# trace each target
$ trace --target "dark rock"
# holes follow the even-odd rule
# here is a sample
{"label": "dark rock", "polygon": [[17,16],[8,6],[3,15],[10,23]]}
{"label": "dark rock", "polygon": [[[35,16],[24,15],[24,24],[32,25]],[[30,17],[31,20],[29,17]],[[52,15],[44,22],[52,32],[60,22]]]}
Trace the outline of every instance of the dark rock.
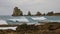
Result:
{"label": "dark rock", "polygon": [[36,16],[41,16],[42,14],[38,11],[36,14]]}
{"label": "dark rock", "polygon": [[28,15],[29,16],[31,16],[31,12],[29,10]]}
{"label": "dark rock", "polygon": [[48,16],[53,16],[54,15],[53,11],[51,12],[49,12],[45,15]]}
{"label": "dark rock", "polygon": [[15,7],[13,12],[12,16],[22,16],[23,14],[21,10],[19,9],[17,8],[19,7]]}

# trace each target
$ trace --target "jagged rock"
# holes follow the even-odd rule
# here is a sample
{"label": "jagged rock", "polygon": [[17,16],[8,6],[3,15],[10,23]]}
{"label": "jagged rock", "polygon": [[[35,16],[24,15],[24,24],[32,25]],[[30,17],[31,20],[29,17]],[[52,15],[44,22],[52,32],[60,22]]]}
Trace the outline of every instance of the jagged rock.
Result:
{"label": "jagged rock", "polygon": [[37,16],[41,16],[42,14],[38,11],[36,15]]}
{"label": "jagged rock", "polygon": [[60,16],[60,13],[53,13],[53,11],[51,12],[49,12],[45,15],[48,16]]}
{"label": "jagged rock", "polygon": [[21,10],[19,9],[17,8],[19,7],[15,7],[13,12],[12,16],[22,16],[23,15]]}
{"label": "jagged rock", "polygon": [[31,16],[31,12],[29,10],[28,15],[29,16]]}
{"label": "jagged rock", "polygon": [[53,16],[54,15],[53,11],[51,12],[49,12],[45,15],[48,16]]}

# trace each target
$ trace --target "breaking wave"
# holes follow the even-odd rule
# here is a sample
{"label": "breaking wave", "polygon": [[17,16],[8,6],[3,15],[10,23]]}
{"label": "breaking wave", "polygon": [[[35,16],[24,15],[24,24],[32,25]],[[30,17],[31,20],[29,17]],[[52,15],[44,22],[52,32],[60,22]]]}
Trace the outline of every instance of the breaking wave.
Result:
{"label": "breaking wave", "polygon": [[4,20],[0,20],[0,25],[7,25],[8,23]]}
{"label": "breaking wave", "polygon": [[34,20],[44,20],[48,18],[42,17],[30,17]]}

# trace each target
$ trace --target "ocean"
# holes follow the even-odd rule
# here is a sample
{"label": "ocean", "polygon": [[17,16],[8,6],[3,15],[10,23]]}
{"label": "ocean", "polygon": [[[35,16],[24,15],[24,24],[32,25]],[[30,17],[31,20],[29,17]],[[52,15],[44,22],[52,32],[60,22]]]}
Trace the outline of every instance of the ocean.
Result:
{"label": "ocean", "polygon": [[20,24],[24,23],[33,24],[40,22],[60,22],[60,16],[14,16],[16,17],[12,16],[0,16],[0,24]]}

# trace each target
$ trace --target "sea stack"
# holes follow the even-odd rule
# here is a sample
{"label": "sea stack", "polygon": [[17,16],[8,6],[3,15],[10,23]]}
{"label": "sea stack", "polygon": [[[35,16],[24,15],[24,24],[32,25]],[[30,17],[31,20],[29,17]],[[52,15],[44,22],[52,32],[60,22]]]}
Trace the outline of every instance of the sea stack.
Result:
{"label": "sea stack", "polygon": [[53,11],[49,12],[45,15],[48,16],[53,16],[54,15]]}
{"label": "sea stack", "polygon": [[21,10],[19,9],[17,8],[19,7],[15,7],[13,11],[12,17],[13,16],[22,16],[23,15]]}
{"label": "sea stack", "polygon": [[28,11],[28,16],[32,16],[30,11]]}
{"label": "sea stack", "polygon": [[42,14],[38,11],[36,14],[36,16],[41,16]]}

